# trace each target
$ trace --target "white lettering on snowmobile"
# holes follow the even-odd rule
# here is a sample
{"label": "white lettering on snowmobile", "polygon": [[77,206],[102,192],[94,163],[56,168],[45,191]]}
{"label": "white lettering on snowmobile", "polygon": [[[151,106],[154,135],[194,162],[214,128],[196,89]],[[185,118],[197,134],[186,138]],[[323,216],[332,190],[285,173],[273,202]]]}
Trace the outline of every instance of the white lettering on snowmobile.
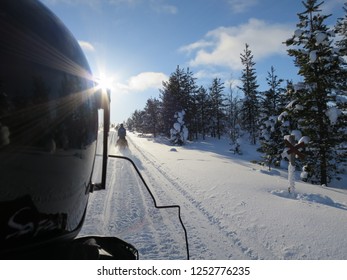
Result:
{"label": "white lettering on snowmobile", "polygon": [[45,231],[52,230],[57,228],[53,221],[52,221],[48,219],[44,219],[37,221],[20,222],[16,221],[16,218],[26,211],[31,210],[29,207],[24,207],[16,212],[9,220],[8,223],[9,228],[10,228],[15,231],[15,232],[6,236],[6,239],[8,239],[30,234],[34,236],[38,235],[40,232]]}

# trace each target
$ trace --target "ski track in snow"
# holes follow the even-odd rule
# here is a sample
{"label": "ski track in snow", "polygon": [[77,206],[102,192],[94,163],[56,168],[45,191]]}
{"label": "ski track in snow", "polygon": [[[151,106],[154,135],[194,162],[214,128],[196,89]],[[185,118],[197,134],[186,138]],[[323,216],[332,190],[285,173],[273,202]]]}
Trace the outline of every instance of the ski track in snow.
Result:
{"label": "ski track in snow", "polygon": [[[157,188],[153,190],[157,197],[160,205],[171,204],[179,204],[182,208],[182,220],[189,220],[189,224],[185,223],[188,233],[191,259],[259,259],[272,254],[263,246],[258,243],[257,251],[248,247],[235,231],[230,231],[227,227],[222,225],[221,221],[207,210],[202,203],[196,200],[193,195],[189,193],[189,187],[177,178],[175,178],[160,164],[156,160],[149,152],[138,147],[128,138],[133,160],[143,163],[145,167],[143,175],[148,182],[149,186],[160,186],[161,190]],[[215,248],[210,251],[209,248]],[[188,214],[189,218],[185,219]]]}

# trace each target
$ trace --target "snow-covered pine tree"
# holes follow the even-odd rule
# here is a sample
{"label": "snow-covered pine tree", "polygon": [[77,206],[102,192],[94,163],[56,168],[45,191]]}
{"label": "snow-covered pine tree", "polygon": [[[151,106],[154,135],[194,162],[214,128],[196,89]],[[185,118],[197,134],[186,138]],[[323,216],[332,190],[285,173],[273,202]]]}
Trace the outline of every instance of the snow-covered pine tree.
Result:
{"label": "snow-covered pine tree", "polygon": [[222,80],[219,78],[214,78],[211,87],[210,86],[209,91],[211,110],[211,118],[213,122],[212,131],[213,131],[213,135],[214,137],[218,137],[218,139],[220,139],[224,129],[225,111],[224,113],[225,107],[225,102],[224,104],[225,98],[223,93],[224,87],[224,83],[220,81]]}
{"label": "snow-covered pine tree", "polygon": [[197,112],[196,97],[198,89],[198,87],[196,83],[196,79],[194,76],[193,72],[188,68],[187,68],[182,82],[184,94],[187,98],[184,109],[185,111],[185,118],[186,126],[189,130],[189,134],[188,139],[190,140],[194,140],[194,134],[196,139],[197,137]]}
{"label": "snow-covered pine tree", "polygon": [[264,154],[264,162],[268,165],[270,170],[272,164],[279,165],[281,158],[281,154],[283,150],[283,135],[280,122],[278,122],[278,117],[284,110],[286,97],[285,92],[286,90],[282,87],[283,79],[279,79],[275,72],[273,65],[266,79],[269,89],[263,93],[263,96],[261,100],[260,118],[261,128],[260,140],[261,146],[259,150]]}
{"label": "snow-covered pine tree", "polygon": [[144,111],[145,111],[144,120],[144,128],[145,126],[146,133],[151,133],[155,138],[157,134],[161,129],[161,123],[162,125],[161,119],[162,121],[161,114],[161,103],[158,99],[154,98],[149,98],[147,101]]}
{"label": "snow-covered pine tree", "polygon": [[198,133],[200,133],[201,134],[203,139],[205,139],[205,137],[208,132],[208,128],[210,116],[210,99],[206,89],[202,86],[199,87],[196,97],[196,104],[197,110],[196,114],[197,124]]}
{"label": "snow-covered pine tree", "polygon": [[173,126],[170,131],[170,140],[173,144],[178,145],[182,145],[186,142],[189,133],[187,128],[185,125],[185,120],[184,122],[185,113],[183,109],[182,111],[178,112],[175,113],[174,117],[176,121],[175,122],[173,125]]}
{"label": "snow-covered pine tree", "polygon": [[[297,99],[295,97],[297,90],[304,90],[306,84],[300,83],[295,85],[291,82],[288,82],[287,86],[286,99],[288,103],[285,107],[282,113],[278,116],[278,120],[281,125],[279,128],[283,137],[280,146],[282,145],[282,152],[281,156],[282,158],[281,162],[283,162],[280,166],[284,167],[284,161],[288,167],[288,174],[289,186],[288,188],[289,192],[295,191],[295,170],[297,165],[303,170],[302,174],[305,174],[301,177],[307,181],[308,174],[307,176],[307,167],[300,162],[295,161],[295,157],[293,158],[288,152],[290,148],[285,145],[284,140],[288,141],[294,145],[297,143],[303,142],[306,146],[310,140],[308,136],[302,136],[302,132],[297,129],[299,127],[298,122],[298,116],[301,110],[303,110],[303,106],[297,103]],[[294,138],[290,137],[293,136]]]}
{"label": "snow-covered pine tree", "polygon": [[182,98],[181,87],[182,76],[184,75],[184,70],[177,66],[176,71],[170,75],[169,80],[163,82],[163,89],[160,89],[160,98],[162,102],[162,113],[164,129],[167,132],[169,132],[173,123],[175,122],[174,116],[176,112],[183,109],[183,105],[181,101]]}
{"label": "snow-covered pine tree", "polygon": [[241,152],[241,137],[242,135],[240,123],[241,101],[234,91],[236,91],[235,90],[231,81],[229,87],[229,93],[227,96],[226,102],[226,106],[227,124],[229,133],[230,143],[231,146],[230,151],[240,154]]}
{"label": "snow-covered pine tree", "polygon": [[[340,98],[339,97],[337,101],[338,105],[342,106],[341,110],[346,112],[347,108],[347,78],[346,80],[347,74],[347,1],[344,5],[343,9],[345,13],[344,17],[338,19],[335,29],[338,38],[336,43],[337,47],[337,51],[340,57],[340,62],[342,66],[342,70],[339,74],[337,81],[338,81],[338,88],[339,90],[337,94]],[[347,117],[346,115],[343,117]]]}
{"label": "snow-covered pine tree", "polygon": [[127,121],[127,126],[129,130],[134,130],[138,132],[143,133],[145,132],[145,125],[144,121],[146,113],[145,110],[135,110],[131,116]]}
{"label": "snow-covered pine tree", "polygon": [[[344,4],[343,9],[345,13],[344,17],[338,19],[338,20],[335,27],[335,31],[340,37],[337,41],[337,43],[336,43],[342,53],[342,54],[346,54],[347,50],[347,2],[345,3]],[[344,62],[346,63],[345,59]]]}
{"label": "snow-covered pine tree", "polygon": [[335,126],[341,136],[341,143],[339,148],[338,146],[340,161],[344,163],[346,168],[347,156],[347,113],[347,72],[347,1],[343,7],[344,13],[344,17],[338,19],[335,28],[335,33],[337,34],[336,45],[337,46],[336,50],[339,54],[341,66],[341,71],[337,74],[339,74],[336,79],[337,85],[336,98],[335,100],[336,104],[335,109],[330,107],[330,112],[331,118],[333,114],[340,115]]}
{"label": "snow-covered pine tree", "polygon": [[298,14],[299,18],[298,28],[294,33],[293,37],[286,41],[287,46],[291,47],[288,51],[289,55],[294,57],[294,63],[299,69],[298,73],[303,77],[304,85],[297,89],[294,94],[293,105],[301,107],[301,110],[292,110],[293,118],[296,118],[298,127],[302,134],[307,136],[312,140],[306,150],[306,160],[309,173],[309,180],[314,183],[327,184],[336,174],[339,156],[335,148],[340,144],[341,135],[337,134],[336,125],[329,117],[330,104],[334,104],[336,100],[336,89],[337,91],[336,78],[341,70],[341,63],[339,58],[339,54],[335,51],[332,38],[334,34],[325,23],[326,19],[331,15],[322,15],[320,9],[321,3],[317,4],[317,0],[306,0],[303,4],[305,8],[304,12]]}
{"label": "snow-covered pine tree", "polygon": [[168,81],[163,82],[163,89],[160,89],[160,97],[162,104],[162,113],[164,129],[166,132],[170,131],[172,125],[175,121],[174,116],[176,112],[180,111],[185,110],[186,114],[186,123],[187,127],[191,126],[192,119],[192,115],[191,111],[193,102],[192,101],[194,94],[196,94],[197,87],[195,84],[195,79],[192,72],[189,69],[185,70],[177,66],[176,71],[171,74]]}
{"label": "snow-covered pine tree", "polygon": [[244,67],[242,72],[241,80],[242,86],[238,88],[244,93],[244,97],[243,104],[241,112],[243,121],[242,124],[243,128],[250,134],[251,142],[252,144],[256,144],[258,133],[259,102],[258,97],[258,93],[257,89],[259,86],[257,83],[257,79],[255,69],[255,63],[253,60],[253,56],[248,44],[246,44],[244,52],[241,56],[241,62]]}

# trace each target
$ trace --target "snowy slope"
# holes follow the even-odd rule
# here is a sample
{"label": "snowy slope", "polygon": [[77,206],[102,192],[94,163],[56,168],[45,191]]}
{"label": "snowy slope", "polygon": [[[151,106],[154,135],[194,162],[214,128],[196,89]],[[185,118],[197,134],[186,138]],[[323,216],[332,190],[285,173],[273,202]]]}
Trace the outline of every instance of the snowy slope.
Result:
{"label": "snowy slope", "polygon": [[[249,161],[257,157],[254,147],[243,145],[243,155],[234,155],[228,151],[229,147],[227,141],[211,139],[189,144],[183,147],[172,147],[163,139],[155,139],[142,137],[128,133],[129,151],[120,151],[114,146],[115,132],[111,132],[111,153],[129,156],[137,165],[157,199],[159,205],[170,204],[179,204],[182,208],[182,217],[188,232],[191,259],[347,259],[347,190],[339,188],[325,188],[296,181],[296,195],[287,193],[288,182],[285,170],[270,170]],[[118,159],[110,159],[108,170],[108,190],[91,194],[89,207],[85,224],[80,234],[85,235],[90,234],[113,235],[121,238],[135,245],[139,249],[141,259],[182,259],[186,257],[183,231],[179,224],[176,210],[156,210],[150,197],[129,163]]]}

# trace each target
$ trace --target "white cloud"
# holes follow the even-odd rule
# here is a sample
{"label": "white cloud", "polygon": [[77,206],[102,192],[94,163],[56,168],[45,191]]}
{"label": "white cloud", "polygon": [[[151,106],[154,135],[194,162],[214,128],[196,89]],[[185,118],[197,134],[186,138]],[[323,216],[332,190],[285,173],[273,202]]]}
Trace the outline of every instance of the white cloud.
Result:
{"label": "white cloud", "polygon": [[247,23],[238,26],[226,27],[221,27],[207,33],[204,39],[183,47],[179,50],[189,53],[194,53],[195,57],[188,63],[192,66],[208,65],[209,66],[225,66],[234,70],[238,70],[242,69],[240,58],[240,54],[244,51],[246,42],[250,47],[255,61],[268,57],[274,54],[285,54],[286,48],[283,42],[287,39],[291,37],[294,27],[281,24],[270,24],[258,19],[250,19]]}
{"label": "white cloud", "polygon": [[79,40],[78,42],[81,47],[84,51],[95,51],[95,50],[94,46],[90,43],[86,41],[83,41]]}
{"label": "white cloud", "polygon": [[187,52],[189,54],[194,51],[200,49],[209,47],[213,47],[214,45],[214,43],[210,41],[202,40],[201,40],[194,43],[184,46],[179,49],[179,51],[183,52]]}
{"label": "white cloud", "polygon": [[230,6],[233,13],[242,13],[246,11],[250,8],[255,6],[258,4],[258,0],[229,0],[227,1]]}
{"label": "white cloud", "polygon": [[225,88],[225,92],[228,93],[230,92],[230,85],[235,94],[238,90],[239,89],[237,87],[242,85],[242,82],[238,79],[234,79],[228,71],[223,72],[217,71],[213,69],[208,69],[204,68],[194,73],[194,77],[198,79],[199,81],[204,83],[202,84],[206,87],[210,86],[213,79],[216,78],[221,78],[224,83]]}
{"label": "white cloud", "polygon": [[215,69],[204,68],[194,73],[194,77],[200,80],[204,80],[209,82],[207,83],[211,83],[211,81],[215,78],[220,78],[223,80],[227,80],[230,75],[230,73],[228,72],[219,71]]}
{"label": "white cloud", "polygon": [[177,14],[178,10],[177,7],[169,4],[166,4],[164,0],[151,0],[151,8],[155,11],[159,13],[176,14]]}
{"label": "white cloud", "polygon": [[131,77],[128,84],[130,89],[133,90],[138,91],[142,91],[151,88],[158,88],[162,86],[162,82],[163,80],[167,80],[168,78],[165,74],[156,72],[144,72],[137,75],[138,76]]}
{"label": "white cloud", "polygon": [[126,84],[118,83],[114,86],[116,92],[126,93],[135,92],[140,92],[145,91],[149,89],[158,89],[162,87],[162,82],[169,80],[168,76],[163,73],[157,72],[143,72],[141,73],[128,79],[128,80]]}

